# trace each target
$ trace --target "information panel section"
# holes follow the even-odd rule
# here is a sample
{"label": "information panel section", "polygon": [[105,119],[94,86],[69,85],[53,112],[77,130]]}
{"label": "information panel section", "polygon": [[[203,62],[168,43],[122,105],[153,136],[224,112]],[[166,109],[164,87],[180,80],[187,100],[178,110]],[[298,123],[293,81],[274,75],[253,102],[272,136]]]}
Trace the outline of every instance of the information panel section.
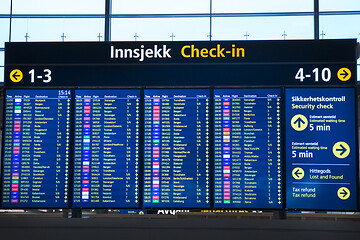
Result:
{"label": "information panel section", "polygon": [[162,90],[145,90],[145,119],[144,174],[144,207],[159,207],[202,208],[210,207],[209,188],[209,90],[203,89],[188,89]]}
{"label": "information panel section", "polygon": [[355,121],[355,94],[353,88],[334,88],[318,89],[286,89],[286,142],[287,200],[287,207],[293,209],[330,209],[353,210],[357,208],[356,175],[356,170]]}
{"label": "information panel section", "polygon": [[112,208],[125,207],[139,207],[139,120],[140,90],[75,90],[75,137],[74,160],[74,180],[73,203],[73,207],[108,207]]}
{"label": "information panel section", "polygon": [[282,178],[281,161],[280,128],[280,89],[214,89],[214,125],[215,129],[214,134],[214,159],[215,163],[214,170],[214,207],[219,208],[271,208],[273,209],[282,207]]}
{"label": "information panel section", "polygon": [[68,207],[69,151],[70,129],[70,116],[71,94],[70,90],[6,90],[5,122],[3,170],[3,185],[2,206],[11,208],[22,207],[26,208],[29,207],[39,208],[44,207]]}

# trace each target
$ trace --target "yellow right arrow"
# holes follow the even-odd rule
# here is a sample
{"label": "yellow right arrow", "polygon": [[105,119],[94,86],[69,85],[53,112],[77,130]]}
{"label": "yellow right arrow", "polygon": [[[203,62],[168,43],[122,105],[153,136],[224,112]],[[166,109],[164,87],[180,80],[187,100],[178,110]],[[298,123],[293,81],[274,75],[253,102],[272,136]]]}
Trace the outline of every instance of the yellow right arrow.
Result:
{"label": "yellow right arrow", "polygon": [[350,191],[349,189],[345,187],[342,187],[338,189],[337,194],[340,199],[345,200],[349,198],[350,196]]}
{"label": "yellow right arrow", "polygon": [[340,69],[339,69],[337,73],[337,78],[338,76],[339,80],[344,81],[348,81],[351,77],[351,71],[347,68],[342,68]]}

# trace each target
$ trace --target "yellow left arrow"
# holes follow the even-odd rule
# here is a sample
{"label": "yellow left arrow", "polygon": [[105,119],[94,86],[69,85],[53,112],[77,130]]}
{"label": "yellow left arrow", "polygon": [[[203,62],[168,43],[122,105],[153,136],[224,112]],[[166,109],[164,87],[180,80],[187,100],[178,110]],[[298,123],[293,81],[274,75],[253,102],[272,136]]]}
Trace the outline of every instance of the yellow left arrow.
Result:
{"label": "yellow left arrow", "polygon": [[303,178],[304,176],[304,170],[302,168],[298,167],[297,167],[293,169],[292,174],[292,175],[294,179],[299,180]]}
{"label": "yellow left arrow", "polygon": [[15,69],[11,71],[10,76],[10,80],[16,83],[16,82],[20,82],[23,78],[23,74],[19,69]]}

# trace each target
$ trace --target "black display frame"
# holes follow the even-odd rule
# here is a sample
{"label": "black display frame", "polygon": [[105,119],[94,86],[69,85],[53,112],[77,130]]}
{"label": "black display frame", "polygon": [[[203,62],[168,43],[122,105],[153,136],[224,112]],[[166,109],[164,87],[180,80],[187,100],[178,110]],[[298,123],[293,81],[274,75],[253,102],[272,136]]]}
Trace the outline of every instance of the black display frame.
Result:
{"label": "black display frame", "polygon": [[[303,210],[310,211],[342,211],[338,209],[315,209],[287,208],[286,195],[286,134],[285,117],[286,113],[285,108],[285,91],[289,88],[298,88],[302,89],[311,88],[350,88],[354,89],[355,99],[355,129],[358,130],[358,103],[357,99],[358,93],[356,78],[357,74],[356,61],[356,49],[354,49],[354,60],[333,62],[301,61],[290,63],[300,67],[316,67],[334,64],[337,65],[351,66],[352,73],[351,82],[341,85],[339,82],[327,84],[317,83],[293,83],[279,85],[278,83],[265,83],[263,79],[258,83],[254,83],[250,81],[238,84],[235,82],[224,83],[224,85],[214,85],[211,80],[211,76],[204,76],[209,78],[207,84],[195,85],[183,85],[179,84],[171,85],[146,85],[146,79],[139,85],[133,85],[131,82],[127,85],[112,85],[95,87],[95,85],[88,85],[76,86],[75,81],[72,86],[31,85],[17,86],[13,83],[8,85],[9,68],[17,65],[15,63],[20,56],[14,58],[6,53],[5,74],[5,83],[3,100],[4,104],[3,113],[3,121],[5,126],[5,117],[6,89],[38,89],[71,90],[70,142],[69,161],[69,172],[68,205],[66,208],[78,209],[72,207],[73,197],[73,186],[74,148],[75,120],[75,90],[80,89],[140,89],[140,107],[139,118],[140,124],[139,128],[140,132],[139,137],[139,208],[134,208],[141,210],[153,210],[158,208],[143,208],[143,177],[144,149],[144,90],[149,89],[209,89],[210,94],[209,103],[209,152],[210,174],[210,208],[180,208],[176,207],[176,209],[186,209],[197,210],[201,209],[220,210],[241,210],[237,208],[214,208],[214,137],[214,89],[229,89],[233,88],[246,89],[279,88],[280,92],[281,114],[280,113],[281,146],[282,186],[282,208],[240,208],[243,210],[271,210],[276,211],[280,210],[299,211]],[[310,45],[312,41],[317,44],[330,42],[342,44],[342,41],[349,43],[350,39],[346,40],[304,40],[270,41],[248,41],[256,46],[256,43],[276,44],[283,43],[288,47],[288,43],[294,44],[303,42]],[[344,209],[344,211],[359,210],[360,203],[359,202],[360,187],[359,178],[359,132],[355,131],[356,157],[356,195],[357,209]],[[22,50],[32,46],[37,47],[47,43],[31,43],[28,45],[25,43],[6,43],[6,51],[11,47],[13,51],[18,45]],[[240,63],[225,61],[222,63],[201,61],[203,62],[191,62],[202,67],[206,66],[223,65],[229,64],[239,65]],[[0,182],[0,196],[1,198],[0,209],[9,209],[2,206],[3,182],[3,169],[2,167]],[[28,67],[33,66],[47,66],[47,64],[41,63],[37,65],[33,63],[26,63],[27,59],[18,64]],[[172,42],[140,42],[136,43],[128,43],[134,46],[137,44],[164,44]],[[241,43],[241,41],[217,41],[212,44],[220,43],[224,43],[228,44],[232,42]],[[4,147],[2,147],[1,154],[1,166],[3,166],[4,156]],[[258,59],[258,62],[242,63],[246,65],[264,64]],[[10,209],[39,209],[36,207],[30,207],[26,208],[22,207],[13,207]],[[106,207],[102,208],[96,207],[96,209],[135,209],[133,208],[112,208]],[[41,207],[41,209],[65,209],[62,207]],[[66,44],[75,44],[70,42],[68,43],[50,43],[51,46]],[[181,65],[184,63],[165,63],[160,64],[152,63],[152,65],[170,64]],[[197,43],[207,45],[206,41],[200,42],[178,42],[181,43]],[[271,61],[266,63],[270,68],[279,63],[272,63]],[[125,64],[132,67],[140,64],[134,62]],[[291,59],[293,53],[289,51],[288,55]],[[95,65],[89,62],[82,65]],[[114,42],[114,44],[128,44],[126,43]],[[163,208],[160,209],[174,209],[173,207]],[[4,140],[5,131],[3,131],[2,134]],[[354,38],[350,40],[355,44]],[[103,63],[104,66],[110,63]],[[80,209],[90,209],[88,207]],[[91,43],[82,43],[86,45]],[[2,146],[6,143],[3,141]]]}

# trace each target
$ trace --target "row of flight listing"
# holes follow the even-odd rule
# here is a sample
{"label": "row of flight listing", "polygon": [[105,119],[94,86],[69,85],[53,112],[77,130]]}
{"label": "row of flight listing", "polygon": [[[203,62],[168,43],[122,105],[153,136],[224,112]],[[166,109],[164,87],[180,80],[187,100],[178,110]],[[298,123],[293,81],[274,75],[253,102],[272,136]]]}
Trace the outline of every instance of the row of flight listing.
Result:
{"label": "row of flight listing", "polygon": [[355,90],[351,88],[256,88],[198,89],[7,89],[5,95],[5,116],[2,164],[2,198],[1,207],[6,208],[225,208],[250,209],[332,209],[353,210],[358,208],[355,115]]}

